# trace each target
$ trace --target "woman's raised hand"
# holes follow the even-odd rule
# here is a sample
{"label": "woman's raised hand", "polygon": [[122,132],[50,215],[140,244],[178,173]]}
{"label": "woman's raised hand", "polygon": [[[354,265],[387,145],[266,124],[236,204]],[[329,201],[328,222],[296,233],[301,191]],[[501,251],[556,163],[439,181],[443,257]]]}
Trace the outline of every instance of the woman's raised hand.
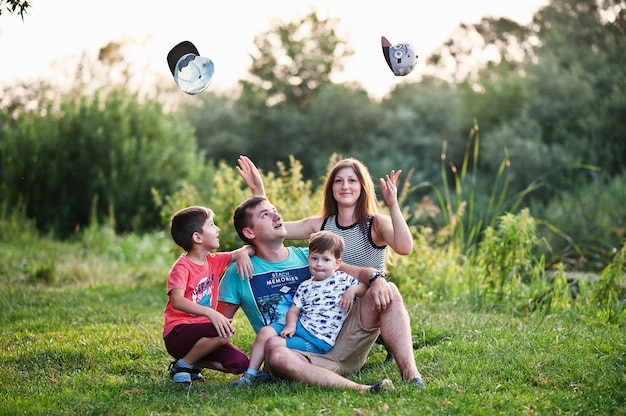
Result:
{"label": "woman's raised hand", "polygon": [[402,169],[397,171],[393,170],[384,178],[380,178],[382,193],[384,199],[388,207],[392,207],[397,204],[397,185],[398,179],[402,173]]}

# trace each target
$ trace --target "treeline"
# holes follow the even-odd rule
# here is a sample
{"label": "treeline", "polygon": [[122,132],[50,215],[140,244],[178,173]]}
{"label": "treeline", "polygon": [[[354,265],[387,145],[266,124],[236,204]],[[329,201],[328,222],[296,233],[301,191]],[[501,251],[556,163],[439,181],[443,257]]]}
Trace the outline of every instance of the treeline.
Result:
{"label": "treeline", "polygon": [[[163,205],[182,189],[197,193],[199,202],[210,201],[214,174],[221,161],[232,167],[240,154],[249,155],[265,172],[278,171],[277,163],[289,164],[290,156],[301,162],[303,179],[318,187],[333,153],[363,159],[376,179],[394,169],[403,169],[407,183],[402,195],[409,219],[416,226],[429,225],[435,229],[443,227],[441,190],[455,189],[448,200],[458,205],[472,197],[473,209],[485,216],[496,195],[503,210],[531,207],[535,217],[544,218],[557,250],[581,267],[589,267],[590,258],[605,259],[625,239],[626,95],[626,1],[552,0],[527,27],[505,19],[486,18],[474,25],[465,25],[428,60],[427,68],[420,81],[403,83],[381,101],[371,99],[362,86],[337,84],[330,81],[349,49],[336,35],[337,20],[318,18],[314,11],[294,22],[282,23],[257,37],[249,76],[233,93],[221,96],[210,91],[183,100],[171,111],[172,98],[181,96],[169,79],[155,97],[146,97],[130,90],[123,81],[113,86],[104,81],[99,91],[92,95],[93,85],[79,84],[70,94],[53,95],[40,85],[5,88],[0,113],[0,177],[2,210],[23,210],[39,229],[65,239],[92,222],[113,224],[118,232],[153,230],[163,226]],[[468,49],[462,41],[470,36],[483,41]],[[103,55],[97,65],[120,65]],[[102,48],[101,53],[115,53],[115,48]],[[281,37],[280,33],[297,33],[291,37]]]}

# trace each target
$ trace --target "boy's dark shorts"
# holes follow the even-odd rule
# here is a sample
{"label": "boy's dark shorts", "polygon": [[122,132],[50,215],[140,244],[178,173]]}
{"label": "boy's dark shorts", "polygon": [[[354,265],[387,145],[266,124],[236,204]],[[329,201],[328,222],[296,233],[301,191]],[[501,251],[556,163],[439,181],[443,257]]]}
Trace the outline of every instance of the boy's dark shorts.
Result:
{"label": "boy's dark shorts", "polygon": [[[212,323],[203,323],[201,324],[182,324],[175,327],[164,339],[165,345],[168,352],[172,357],[179,359],[185,356],[198,341],[202,338],[215,338],[219,336],[216,329]],[[249,362],[248,357],[231,343],[227,343],[204,357],[201,361],[219,362],[224,367],[226,371],[236,374],[243,373],[248,368]]]}

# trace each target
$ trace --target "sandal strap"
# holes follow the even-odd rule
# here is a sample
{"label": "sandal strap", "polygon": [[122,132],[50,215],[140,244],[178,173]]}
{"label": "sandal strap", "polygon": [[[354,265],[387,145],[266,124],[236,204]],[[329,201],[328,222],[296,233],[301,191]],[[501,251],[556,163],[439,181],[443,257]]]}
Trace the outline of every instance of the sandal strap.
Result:
{"label": "sandal strap", "polygon": [[177,361],[172,361],[169,365],[168,369],[172,375],[180,372],[184,372],[192,374],[200,374],[200,373],[202,369],[196,365],[195,364],[193,368],[184,368],[178,365],[177,366]]}

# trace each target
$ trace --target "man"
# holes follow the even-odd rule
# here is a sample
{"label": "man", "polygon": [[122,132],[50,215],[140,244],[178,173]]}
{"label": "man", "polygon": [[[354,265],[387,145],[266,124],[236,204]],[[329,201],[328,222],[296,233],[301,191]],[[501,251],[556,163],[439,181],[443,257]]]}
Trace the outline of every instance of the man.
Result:
{"label": "man", "polygon": [[[413,356],[410,320],[397,286],[389,282],[374,269],[361,268],[343,263],[340,270],[358,278],[369,287],[365,295],[354,304],[344,323],[333,348],[325,354],[317,354],[288,349],[284,346],[268,341],[265,350],[265,362],[274,376],[313,385],[349,388],[358,388],[358,384],[342,376],[359,370],[365,362],[372,345],[381,334],[394,357],[403,379],[420,388],[424,386]],[[256,248],[256,256],[252,258],[255,276],[248,281],[238,276],[234,267],[229,268],[221,283],[218,310],[227,317],[232,318],[240,305],[256,332],[270,322],[283,321],[294,291],[301,281],[309,276],[306,248],[285,247],[284,242],[287,231],[277,210],[265,197],[255,196],[241,203],[236,209],[234,215],[234,225],[241,239]]]}

